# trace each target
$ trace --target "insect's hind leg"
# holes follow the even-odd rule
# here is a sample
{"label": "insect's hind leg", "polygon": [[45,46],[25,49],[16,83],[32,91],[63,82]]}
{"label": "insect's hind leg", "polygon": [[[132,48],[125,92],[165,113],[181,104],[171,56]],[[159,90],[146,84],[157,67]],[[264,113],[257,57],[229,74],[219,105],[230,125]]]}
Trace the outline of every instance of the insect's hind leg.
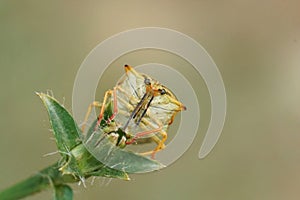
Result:
{"label": "insect's hind leg", "polygon": [[[167,133],[163,130],[162,129],[162,125],[161,125],[157,128],[151,127],[154,129],[138,133],[135,136],[132,140],[127,143],[127,144],[131,144],[140,138],[145,136],[147,135],[151,135],[150,138],[154,141],[157,145],[154,150],[149,151],[141,153],[139,154],[144,155],[150,155],[151,153],[151,157],[154,158],[156,153],[157,152],[165,148],[165,143],[167,139]],[[148,124],[149,123],[148,120],[144,119],[142,120]],[[146,126],[143,124],[140,125],[144,128],[142,129],[146,129]],[[154,133],[159,133],[161,137],[160,139],[158,136]],[[150,134],[154,134],[156,135],[152,135]]]}
{"label": "insect's hind leg", "polygon": [[167,133],[165,131],[161,131],[159,132],[162,137],[162,139],[161,139],[155,135],[150,138],[157,144],[157,145],[155,149],[153,150],[141,153],[139,154],[142,155],[148,155],[152,154],[151,155],[152,160],[154,158],[156,153],[159,151],[164,149],[165,148],[165,144],[164,143],[166,142],[167,138]]}

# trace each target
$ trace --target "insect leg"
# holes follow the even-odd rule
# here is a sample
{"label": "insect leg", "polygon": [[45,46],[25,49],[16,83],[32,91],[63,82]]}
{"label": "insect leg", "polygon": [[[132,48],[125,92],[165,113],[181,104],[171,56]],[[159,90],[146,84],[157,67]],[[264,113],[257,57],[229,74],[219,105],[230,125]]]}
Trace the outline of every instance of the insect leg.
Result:
{"label": "insect leg", "polygon": [[103,117],[105,109],[105,106],[109,95],[111,96],[113,92],[112,90],[108,90],[108,92],[107,90],[104,96],[103,102],[101,108],[98,118],[96,127],[95,128],[99,126]]}
{"label": "insect leg", "polygon": [[[142,153],[140,154],[144,155],[147,155],[152,154],[151,156],[153,159],[156,153],[157,152],[165,148],[165,143],[167,139],[167,133],[166,131],[162,129],[163,126],[159,120],[158,120],[153,116],[149,113],[148,116],[152,120],[160,127],[161,127],[161,129],[157,132],[160,134],[161,138],[160,138],[156,135],[151,136],[151,138],[157,145],[155,149],[154,150]],[[148,119],[144,118],[142,119],[143,123],[142,124],[141,123],[142,127],[146,128],[145,125],[146,124],[154,128],[154,126],[150,123],[149,123]]]}
{"label": "insect leg", "polygon": [[81,128],[82,132],[84,132],[86,125],[87,122],[90,114],[92,110],[93,107],[98,107],[100,108],[102,104],[100,102],[96,101],[93,102],[89,105],[88,110],[85,116],[83,124]]}
{"label": "insect leg", "polygon": [[114,107],[112,116],[109,117],[108,122],[111,122],[115,117],[118,112],[117,97],[116,91],[117,89],[118,88],[114,87],[113,91],[113,95],[114,101],[113,99],[114,103]]}
{"label": "insect leg", "polygon": [[159,132],[162,137],[162,139],[159,139],[156,135],[156,139],[155,140],[153,136],[152,138],[157,144],[156,148],[153,150],[147,152],[139,153],[142,155],[147,155],[151,154],[151,158],[154,158],[156,153],[157,152],[164,149],[165,148],[165,144],[164,144],[167,139],[167,134],[165,131],[161,131]]}
{"label": "insect leg", "polygon": [[136,139],[140,138],[141,137],[155,133],[161,131],[162,127],[160,127],[158,128],[146,131],[140,132],[136,134],[135,135],[130,141],[126,142],[126,144],[131,144],[136,141]]}

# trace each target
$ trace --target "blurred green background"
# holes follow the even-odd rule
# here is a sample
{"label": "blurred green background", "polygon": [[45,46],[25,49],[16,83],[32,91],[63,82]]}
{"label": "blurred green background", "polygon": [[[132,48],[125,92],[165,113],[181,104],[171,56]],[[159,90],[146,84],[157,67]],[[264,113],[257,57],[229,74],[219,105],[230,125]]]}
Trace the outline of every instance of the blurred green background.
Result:
{"label": "blurred green background", "polygon": [[[128,182],[119,180],[97,179],[93,185],[86,188],[74,184],[75,199],[204,199],[208,200],[231,199],[297,200],[300,196],[300,122],[300,86],[300,4],[298,0],[238,1],[83,1],[28,1],[0,0],[0,124],[2,129],[0,143],[0,190],[23,179],[58,160],[58,156],[42,157],[46,153],[57,151],[51,135],[47,114],[40,101],[34,92],[52,90],[56,98],[65,104],[66,108],[71,110],[73,83],[78,69],[85,57],[98,43],[115,34],[129,29],[148,26],[171,28],[186,34],[202,44],[215,61],[222,75],[227,92],[228,108],[226,123],[221,138],[211,154],[203,160],[198,160],[198,153],[210,117],[209,98],[205,84],[190,73],[191,83],[197,86],[201,109],[201,121],[198,135],[191,147],[177,162],[162,171],[139,175],[131,175],[132,181]],[[132,53],[117,60],[110,66],[119,72],[124,62],[135,65],[151,62],[159,62],[182,69],[190,67],[176,56],[163,55],[157,50]],[[115,81],[108,78],[99,87],[99,99],[103,95],[104,91],[112,86]],[[52,199],[51,190],[26,199]]]}

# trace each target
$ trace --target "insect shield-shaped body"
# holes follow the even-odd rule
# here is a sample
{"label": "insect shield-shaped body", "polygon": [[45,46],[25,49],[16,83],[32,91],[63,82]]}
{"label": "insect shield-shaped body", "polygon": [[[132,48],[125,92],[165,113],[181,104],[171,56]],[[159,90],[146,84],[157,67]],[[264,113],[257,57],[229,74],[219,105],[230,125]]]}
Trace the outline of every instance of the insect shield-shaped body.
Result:
{"label": "insect shield-shaped body", "polygon": [[[100,113],[97,122],[95,130],[100,130],[106,134],[115,145],[123,147],[129,144],[138,143],[148,138],[147,141],[153,141],[158,144],[155,149],[151,151],[142,154],[151,154],[153,158],[156,152],[164,148],[164,143],[167,138],[167,130],[169,126],[173,121],[175,116],[178,112],[186,109],[184,105],[178,101],[174,94],[167,88],[147,75],[135,71],[131,66],[125,65],[125,75],[121,78],[113,89],[106,92],[104,98],[103,103],[97,106],[101,106]],[[100,145],[102,139],[98,139],[98,142],[95,143],[96,146]],[[88,140],[90,140],[94,134],[90,134]],[[95,102],[93,106],[97,105]]]}

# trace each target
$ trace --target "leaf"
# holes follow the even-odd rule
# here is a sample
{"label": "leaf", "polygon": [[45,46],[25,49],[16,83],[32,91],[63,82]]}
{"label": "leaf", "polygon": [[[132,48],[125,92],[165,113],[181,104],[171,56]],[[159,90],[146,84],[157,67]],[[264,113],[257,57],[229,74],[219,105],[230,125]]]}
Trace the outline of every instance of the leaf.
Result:
{"label": "leaf", "polygon": [[125,180],[129,180],[129,178],[126,172],[110,168],[104,165],[98,160],[87,150],[83,144],[81,144],[72,149],[70,158],[69,162],[67,162],[65,166],[62,167],[62,171],[67,174],[70,174],[75,173],[78,177],[82,177],[87,178],[91,176],[99,176],[113,178],[117,178]]}
{"label": "leaf", "polygon": [[55,193],[54,200],[72,200],[73,198],[73,192],[71,188],[67,185],[56,185],[55,188]]}
{"label": "leaf", "polygon": [[61,163],[60,171],[64,174],[70,174],[77,177],[79,179],[83,178],[87,178],[91,176],[100,176],[116,178],[127,180],[130,180],[126,172],[113,169],[107,167],[89,153],[82,143],[80,136],[81,136],[81,131],[78,127],[74,120],[67,110],[62,106],[52,97],[46,94],[42,93],[37,93],[42,100],[48,112],[51,124],[56,141],[57,146],[61,154],[64,159]]}
{"label": "leaf", "polygon": [[57,146],[60,152],[63,157],[66,157],[68,152],[76,146],[81,143],[81,139],[79,137],[78,128],[74,120],[68,111],[67,111],[52,97],[46,94],[42,93],[37,93],[37,94],[42,100],[48,112],[51,125],[56,141]]}

